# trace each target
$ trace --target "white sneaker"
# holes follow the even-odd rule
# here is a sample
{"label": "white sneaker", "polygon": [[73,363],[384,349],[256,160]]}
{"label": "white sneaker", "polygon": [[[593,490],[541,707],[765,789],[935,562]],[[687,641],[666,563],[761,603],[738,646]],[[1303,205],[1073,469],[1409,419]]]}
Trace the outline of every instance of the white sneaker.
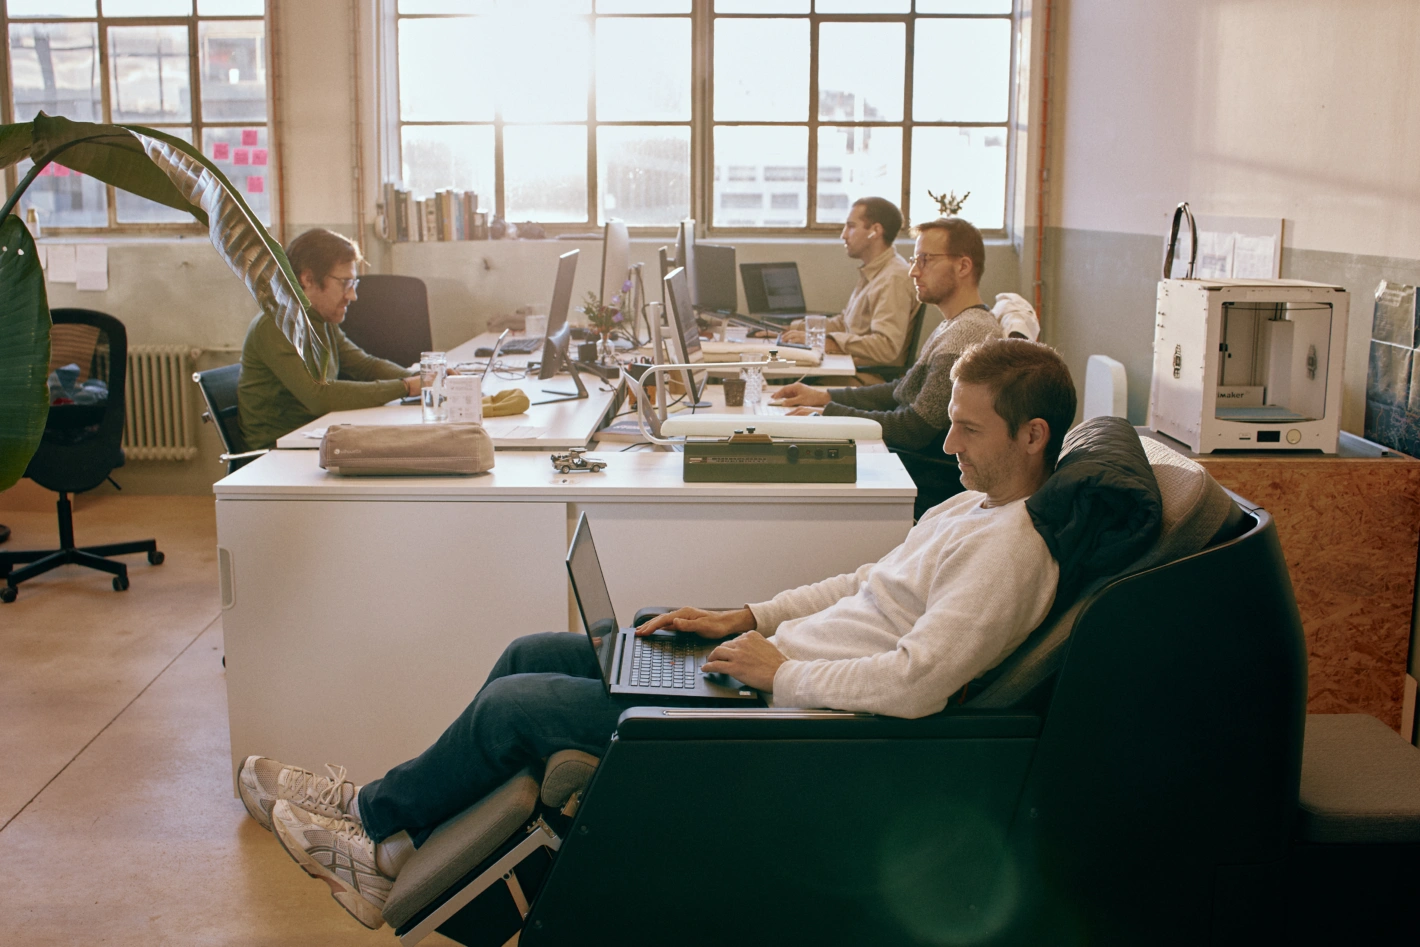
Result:
{"label": "white sneaker", "polygon": [[392,881],[379,872],[376,866],[375,845],[359,824],[349,819],[337,819],[306,811],[285,800],[277,800],[272,809],[273,831],[287,852],[309,875],[327,882],[335,900],[365,926],[373,930],[383,926],[382,910],[392,888]]}
{"label": "white sneaker", "polygon": [[251,817],[268,830],[272,829],[271,811],[278,800],[286,800],[305,810],[336,819],[352,817],[358,820],[359,816],[352,803],[359,788],[347,779],[345,767],[326,766],[330,778],[265,757],[250,756],[244,762],[239,774],[238,787],[240,796]]}

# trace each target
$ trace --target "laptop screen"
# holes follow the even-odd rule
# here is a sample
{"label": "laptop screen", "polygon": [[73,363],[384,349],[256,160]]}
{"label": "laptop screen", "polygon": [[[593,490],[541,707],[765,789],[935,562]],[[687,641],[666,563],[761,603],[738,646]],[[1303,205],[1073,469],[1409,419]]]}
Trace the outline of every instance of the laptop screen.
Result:
{"label": "laptop screen", "polygon": [[740,268],[745,287],[747,306],[751,313],[801,313],[806,308],[796,262],[760,264],[742,264]]}
{"label": "laptop screen", "polygon": [[604,682],[610,688],[612,668],[619,628],[593,542],[587,517],[584,512],[580,518],[567,556],[566,563],[579,611],[586,631],[600,662]]}

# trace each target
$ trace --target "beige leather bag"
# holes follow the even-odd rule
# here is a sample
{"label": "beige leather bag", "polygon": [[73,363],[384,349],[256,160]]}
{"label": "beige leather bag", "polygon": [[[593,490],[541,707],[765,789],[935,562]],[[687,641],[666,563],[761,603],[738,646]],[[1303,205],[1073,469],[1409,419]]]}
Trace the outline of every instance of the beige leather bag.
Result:
{"label": "beige leather bag", "polygon": [[333,474],[348,475],[389,476],[473,474],[492,469],[495,460],[492,440],[481,424],[468,422],[433,424],[387,425],[363,425],[341,424],[331,426],[322,441],[320,449],[320,466]]}

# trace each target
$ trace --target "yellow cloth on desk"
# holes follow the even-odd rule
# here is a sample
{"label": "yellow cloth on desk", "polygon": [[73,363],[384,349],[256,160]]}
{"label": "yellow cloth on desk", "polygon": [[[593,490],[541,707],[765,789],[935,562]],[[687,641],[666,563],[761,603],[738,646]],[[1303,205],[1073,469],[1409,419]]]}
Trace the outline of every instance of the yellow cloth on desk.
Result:
{"label": "yellow cloth on desk", "polygon": [[527,394],[521,389],[513,388],[504,390],[492,395],[483,398],[483,417],[496,417],[520,414],[526,412],[531,403]]}

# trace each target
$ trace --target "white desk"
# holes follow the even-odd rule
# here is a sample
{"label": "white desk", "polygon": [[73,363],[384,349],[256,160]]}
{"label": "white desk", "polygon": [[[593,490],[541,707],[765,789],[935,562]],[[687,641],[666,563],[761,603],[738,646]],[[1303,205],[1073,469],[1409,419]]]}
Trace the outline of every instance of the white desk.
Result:
{"label": "white desk", "polygon": [[604,473],[560,475],[541,452],[499,452],[494,470],[474,477],[406,478],[339,478],[322,471],[312,450],[271,451],[215,485],[233,766],[254,752],[317,769],[327,761],[346,765],[356,781],[365,781],[424,749],[474,696],[503,647],[520,634],[550,629],[579,630],[563,564],[573,527],[584,511],[591,521],[614,605],[623,624],[641,606],[661,604],[737,605],[856,568],[900,544],[911,525],[915,488],[894,454],[861,453],[857,484],[686,484],[681,480],[681,454],[595,452],[611,464]]}

